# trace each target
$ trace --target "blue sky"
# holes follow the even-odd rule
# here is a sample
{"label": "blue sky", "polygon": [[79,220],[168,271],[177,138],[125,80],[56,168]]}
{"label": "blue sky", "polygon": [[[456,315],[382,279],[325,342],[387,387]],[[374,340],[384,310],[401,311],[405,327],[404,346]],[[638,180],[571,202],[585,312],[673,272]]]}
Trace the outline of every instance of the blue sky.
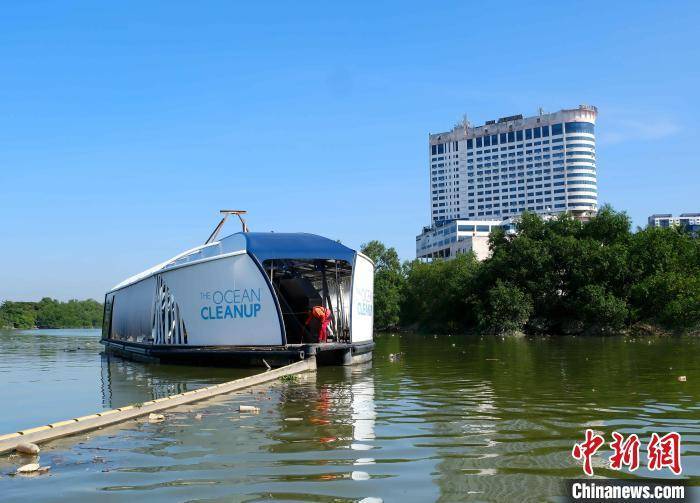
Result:
{"label": "blue sky", "polygon": [[599,107],[598,158],[600,202],[628,211],[636,225],[643,225],[649,213],[700,211],[698,156],[699,10],[694,2],[357,2],[152,2],[12,2],[3,6],[0,33],[0,299],[102,298],[104,291],[127,276],[205,240],[217,220],[219,208],[247,208],[251,230],[308,231],[336,238],[353,247],[375,238],[397,248],[402,258],[413,259],[415,236],[429,219],[427,133],[447,130],[466,113],[475,124],[502,116],[594,104]]}

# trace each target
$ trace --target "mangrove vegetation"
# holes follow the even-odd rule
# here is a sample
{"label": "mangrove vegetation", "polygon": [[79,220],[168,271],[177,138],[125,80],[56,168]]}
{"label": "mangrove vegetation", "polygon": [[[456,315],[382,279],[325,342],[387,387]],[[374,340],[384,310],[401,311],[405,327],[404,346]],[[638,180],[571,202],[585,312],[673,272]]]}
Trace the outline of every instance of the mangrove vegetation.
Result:
{"label": "mangrove vegetation", "polygon": [[19,329],[40,328],[92,328],[101,326],[103,314],[103,307],[101,303],[91,299],[82,301],[76,300],[71,300],[64,302],[49,298],[44,298],[38,302],[23,302],[5,301],[0,306],[0,328],[15,328]]}
{"label": "mangrove vegetation", "polygon": [[548,334],[602,334],[638,331],[694,332],[700,329],[700,241],[680,228],[648,228],[632,231],[631,221],[625,213],[605,207],[587,223],[565,215],[546,221],[534,214],[523,214],[516,234],[510,235],[498,228],[490,236],[491,257],[479,263],[473,254],[460,255],[451,260],[400,262],[395,250],[375,240],[363,246],[363,252],[375,261],[375,327],[380,328],[410,328],[487,333],[518,332]]}

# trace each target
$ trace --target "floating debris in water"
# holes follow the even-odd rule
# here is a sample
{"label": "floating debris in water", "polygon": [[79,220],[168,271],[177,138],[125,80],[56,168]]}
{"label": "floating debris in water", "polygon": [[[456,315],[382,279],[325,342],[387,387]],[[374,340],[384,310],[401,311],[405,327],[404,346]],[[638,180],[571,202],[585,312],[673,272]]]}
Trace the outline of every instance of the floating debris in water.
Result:
{"label": "floating debris in water", "polygon": [[161,422],[165,420],[165,416],[162,414],[150,413],[148,417],[148,421],[151,423],[156,423]]}
{"label": "floating debris in water", "polygon": [[41,468],[39,464],[37,463],[31,463],[19,467],[18,469],[17,467],[16,473],[21,475],[34,473],[39,472]]}
{"label": "floating debris in water", "polygon": [[289,418],[285,418],[284,421],[295,422],[301,421],[304,419],[296,417],[295,417],[291,417]]}
{"label": "floating debris in water", "polygon": [[245,405],[240,405],[239,408],[239,412],[258,413],[260,412],[260,408],[255,406]]}
{"label": "floating debris in water", "polygon": [[364,480],[368,480],[370,479],[370,475],[366,472],[362,471],[352,471],[351,476],[352,480],[360,481]]}
{"label": "floating debris in water", "polygon": [[353,450],[358,450],[360,451],[369,450],[373,449],[371,445],[364,444],[354,443],[349,447]]}
{"label": "floating debris in water", "polygon": [[687,381],[687,377],[684,375],[680,375],[682,376],[678,376],[677,380],[680,382],[685,382]]}

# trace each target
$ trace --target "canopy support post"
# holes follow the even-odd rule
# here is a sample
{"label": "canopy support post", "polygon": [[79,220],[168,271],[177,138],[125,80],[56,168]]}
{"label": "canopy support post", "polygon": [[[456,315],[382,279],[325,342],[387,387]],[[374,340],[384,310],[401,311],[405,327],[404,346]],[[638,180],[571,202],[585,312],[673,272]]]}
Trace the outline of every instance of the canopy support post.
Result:
{"label": "canopy support post", "polygon": [[250,232],[245,220],[240,216],[248,212],[244,210],[220,210],[220,214],[224,215],[223,217],[212,233],[206,241],[205,245],[209,244],[215,241],[215,240],[229,216],[233,214],[238,216],[242,226],[242,233]]}

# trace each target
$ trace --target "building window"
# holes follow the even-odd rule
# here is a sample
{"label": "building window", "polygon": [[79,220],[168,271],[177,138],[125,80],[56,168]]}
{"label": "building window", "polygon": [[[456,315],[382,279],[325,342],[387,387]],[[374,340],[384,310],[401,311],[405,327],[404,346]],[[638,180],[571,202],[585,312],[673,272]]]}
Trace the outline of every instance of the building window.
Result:
{"label": "building window", "polygon": [[565,129],[566,133],[583,133],[594,134],[594,124],[587,122],[570,122],[565,124]]}
{"label": "building window", "polygon": [[525,135],[526,140],[528,140],[532,139],[532,129],[526,129],[525,132],[526,137]]}
{"label": "building window", "polygon": [[473,147],[473,139],[468,139],[467,142],[467,149],[472,149]]}
{"label": "building window", "polygon": [[547,125],[543,126],[542,127],[542,136],[544,137],[548,137],[549,135],[549,126]]}
{"label": "building window", "polygon": [[551,134],[554,135],[559,135],[563,133],[563,128],[561,123],[557,123],[559,124],[553,124],[551,127]]}

